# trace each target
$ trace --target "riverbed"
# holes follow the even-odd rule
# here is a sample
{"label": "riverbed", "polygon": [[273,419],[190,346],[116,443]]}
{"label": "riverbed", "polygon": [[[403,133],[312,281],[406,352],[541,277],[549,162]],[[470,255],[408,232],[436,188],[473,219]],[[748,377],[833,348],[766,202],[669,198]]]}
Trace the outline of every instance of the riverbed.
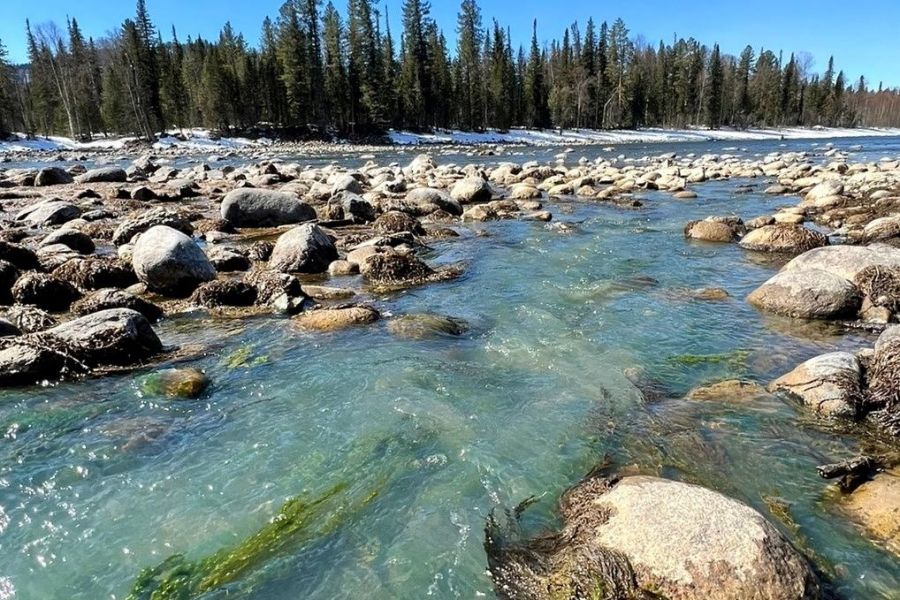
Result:
{"label": "riverbed", "polygon": [[[695,385],[733,376],[765,383],[801,361],[830,350],[871,347],[876,335],[762,315],[743,300],[784,263],[728,245],[685,241],[681,230],[689,220],[730,213],[751,219],[793,200],[765,195],[763,179],[697,184],[698,199],[685,201],[660,192],[640,192],[645,205],[637,210],[572,200],[546,202],[555,222],[505,221],[459,226],[460,238],[432,243],[431,264],[463,263],[466,275],[455,281],[368,297],[386,315],[429,312],[465,320],[466,334],[415,339],[398,338],[385,323],[328,334],[304,332],[279,317],[228,320],[197,312],[165,320],[157,330],[166,344],[202,345],[207,355],[187,363],[205,370],[214,383],[199,401],[166,401],[145,394],[146,372],[0,392],[0,598],[125,598],[139,572],[179,553],[195,560],[245,540],[275,515],[285,500],[345,483],[362,493],[374,478],[387,482],[373,500],[309,543],[278,556],[204,598],[468,598],[494,596],[482,544],[485,519],[491,510],[538,497],[525,525],[535,531],[555,525],[554,508],[558,495],[606,457],[620,467],[696,482],[742,500],[766,515],[831,578],[838,593],[845,598],[893,598],[900,587],[900,564],[834,510],[832,485],[818,477],[814,467],[858,454],[859,438],[853,431],[837,431],[782,397],[750,402],[691,402],[682,398]],[[715,152],[753,156],[775,151],[825,151],[825,141],[666,144],[578,148],[565,159]],[[480,157],[465,149],[435,156],[441,162],[552,161],[564,148],[508,148],[503,156]],[[900,138],[834,140],[857,161],[900,155]],[[716,301],[697,300],[692,289],[723,287],[730,297]],[[409,162],[413,151],[389,150],[370,160]],[[312,160],[356,166],[370,159],[335,155]],[[384,453],[371,440],[400,440]],[[337,278],[328,285],[359,285],[353,278]],[[634,379],[650,382],[653,393],[642,393]]]}

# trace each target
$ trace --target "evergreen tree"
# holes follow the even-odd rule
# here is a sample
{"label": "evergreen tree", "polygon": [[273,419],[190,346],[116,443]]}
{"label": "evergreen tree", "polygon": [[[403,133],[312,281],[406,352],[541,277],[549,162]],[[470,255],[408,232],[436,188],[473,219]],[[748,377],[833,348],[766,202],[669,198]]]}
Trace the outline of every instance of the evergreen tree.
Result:
{"label": "evergreen tree", "polygon": [[706,123],[710,128],[717,128],[721,126],[722,122],[723,93],[724,81],[724,71],[721,58],[719,45],[715,44],[709,61],[708,78],[705,101]]}
{"label": "evergreen tree", "polygon": [[463,0],[458,17],[457,28],[458,37],[457,54],[456,96],[458,103],[458,123],[465,129],[474,130],[483,128],[483,116],[482,79],[480,50],[483,40],[481,13],[476,0]]}
{"label": "evergreen tree", "polygon": [[550,119],[547,95],[544,82],[544,59],[538,44],[537,31],[537,23],[536,19],[533,23],[533,32],[531,44],[531,48],[525,75],[525,84],[527,125],[536,128],[550,127]]}
{"label": "evergreen tree", "polygon": [[347,81],[346,68],[344,64],[342,41],[344,37],[343,26],[340,15],[331,2],[326,5],[323,16],[324,56],[323,64],[324,68],[324,92],[328,102],[330,120],[340,130],[345,130],[349,118],[347,102]]}
{"label": "evergreen tree", "polygon": [[431,86],[428,50],[426,34],[429,18],[430,4],[423,0],[403,0],[403,16],[405,51],[402,60],[402,88],[404,92],[406,125],[414,129],[422,129],[428,126],[428,107],[433,99]]}

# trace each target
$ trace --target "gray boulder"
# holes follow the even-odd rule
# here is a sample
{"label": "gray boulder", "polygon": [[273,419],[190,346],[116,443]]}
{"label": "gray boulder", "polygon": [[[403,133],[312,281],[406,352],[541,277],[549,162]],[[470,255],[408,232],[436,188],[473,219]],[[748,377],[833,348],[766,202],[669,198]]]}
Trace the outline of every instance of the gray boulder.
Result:
{"label": "gray boulder", "polygon": [[846,279],[826,271],[814,269],[784,271],[780,272],[750,294],[747,299],[750,304],[763,310],[784,316],[807,319],[832,319],[855,314],[860,307],[861,297],[856,287]]}
{"label": "gray boulder", "polygon": [[450,194],[453,199],[462,204],[481,202],[486,202],[491,199],[492,193],[490,186],[486,181],[478,177],[469,177],[455,183],[452,188]]}
{"label": "gray boulder", "polygon": [[193,227],[183,215],[177,211],[162,207],[159,207],[140,213],[123,221],[115,230],[112,237],[112,241],[117,247],[128,243],[138,234],[142,233],[155,226],[163,225],[177,230],[187,235],[193,235]]}
{"label": "gray boulder", "polygon": [[67,202],[55,200],[38,203],[28,207],[19,212],[15,217],[17,221],[23,221],[40,226],[45,226],[60,225],[78,218],[81,214],[81,210],[76,206]]}
{"label": "gray boulder", "polygon": [[34,185],[39,187],[48,186],[69,184],[74,182],[73,176],[63,169],[59,167],[43,167],[37,174],[35,178]]}
{"label": "gray boulder", "polygon": [[438,210],[442,210],[452,215],[462,215],[463,211],[461,204],[450,196],[447,192],[434,188],[416,188],[408,192],[403,203],[397,208],[405,212],[409,212],[416,216],[426,216]]}
{"label": "gray boulder", "polygon": [[859,362],[853,354],[846,352],[833,352],[816,357],[803,363],[789,373],[773,381],[769,386],[770,391],[785,391],[798,398],[806,405],[814,409],[817,413],[828,416],[835,416],[851,418],[855,416],[857,400],[861,397],[861,387],[862,375]]}
{"label": "gray boulder", "polygon": [[61,228],[50,233],[40,242],[39,246],[43,247],[58,244],[64,245],[81,254],[92,254],[95,250],[95,245],[91,237],[84,233],[74,229]]}
{"label": "gray boulder", "polygon": [[238,227],[267,227],[298,223],[314,220],[316,216],[315,210],[292,194],[270,190],[250,188],[241,188],[229,192],[222,201],[221,208],[221,217]]}
{"label": "gray boulder", "polygon": [[884,244],[873,244],[869,246],[859,246],[839,245],[816,248],[794,258],[784,267],[782,271],[795,271],[815,269],[828,272],[839,276],[849,281],[855,280],[857,275],[864,269],[871,266],[892,267],[900,267],[900,249]]}
{"label": "gray boulder", "polygon": [[45,273],[28,272],[21,276],[12,287],[12,295],[17,303],[36,306],[47,311],[56,312],[67,310],[73,302],[80,298],[80,293],[73,285],[66,281]]}
{"label": "gray boulder", "polygon": [[216,272],[204,253],[191,238],[181,232],[166,226],[155,226],[142,234],[135,245],[132,257],[132,266],[139,279],[149,289],[163,294],[180,296],[189,294],[200,284],[215,278]]}
{"label": "gray boulder", "polygon": [[313,224],[306,224],[294,228],[280,236],[273,250],[269,263],[270,268],[283,273],[297,272],[302,273],[321,273],[327,271],[329,264],[333,261],[338,259],[338,252],[332,239],[319,227]]}
{"label": "gray boulder", "polygon": [[77,183],[100,183],[104,182],[113,183],[127,182],[127,174],[125,170],[119,167],[103,167],[89,170],[76,178]]}
{"label": "gray boulder", "polygon": [[776,223],[758,228],[751,231],[741,239],[739,245],[746,249],[765,252],[800,253],[816,248],[828,245],[828,239],[825,235],[795,224]]}

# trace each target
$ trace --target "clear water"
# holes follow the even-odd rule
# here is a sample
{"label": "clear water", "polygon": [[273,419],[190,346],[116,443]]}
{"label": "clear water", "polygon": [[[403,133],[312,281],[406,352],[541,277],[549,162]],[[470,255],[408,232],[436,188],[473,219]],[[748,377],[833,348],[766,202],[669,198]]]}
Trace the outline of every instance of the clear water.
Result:
{"label": "clear water", "polygon": [[[685,242],[680,231],[686,221],[712,214],[758,216],[787,201],[757,193],[735,196],[735,182],[699,185],[700,199],[686,202],[647,192],[647,208],[633,211],[579,203],[550,204],[556,220],[574,223],[575,232],[564,234],[538,223],[498,222],[463,230],[464,238],[435,245],[433,261],[467,263],[463,279],[372,299],[384,310],[394,314],[429,311],[466,319],[472,327],[467,336],[414,341],[395,337],[384,324],[332,334],[305,334],[283,319],[214,320],[198,314],[165,322],[159,332],[166,343],[205,344],[210,355],[190,363],[207,371],[215,383],[202,400],[175,402],[141,397],[142,373],[0,394],[0,599],[125,598],[138,571],[179,552],[194,560],[241,541],[264,525],[290,496],[320,492],[341,481],[366,483],[386,473],[390,484],[372,502],[328,534],[279,557],[205,598],[469,598],[492,595],[482,543],[483,520],[493,507],[541,496],[527,521],[534,530],[553,524],[554,499],[608,453],[617,464],[699,482],[767,511],[765,497],[785,500],[797,528],[782,528],[835,572],[838,591],[848,598],[892,598],[900,587],[900,565],[832,510],[827,483],[816,477],[815,465],[846,458],[858,450],[858,441],[829,431],[793,405],[777,400],[741,404],[689,403],[678,398],[692,386],[717,377],[742,376],[764,382],[806,358],[830,349],[869,346],[873,338],[759,315],[742,298],[779,267],[735,247]],[[637,366],[659,383],[672,398],[647,403],[622,373]],[[358,448],[385,435],[408,441],[400,452],[368,457]],[[704,286],[724,286],[733,298],[723,302],[696,302],[683,291]],[[722,356],[723,360],[683,360],[682,355]]]}

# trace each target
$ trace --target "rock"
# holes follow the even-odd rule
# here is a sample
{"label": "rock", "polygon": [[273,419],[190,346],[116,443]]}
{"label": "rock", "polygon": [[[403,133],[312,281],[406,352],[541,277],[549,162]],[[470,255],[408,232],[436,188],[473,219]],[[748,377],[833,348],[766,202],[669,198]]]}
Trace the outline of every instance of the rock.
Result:
{"label": "rock", "polygon": [[157,199],[158,197],[157,193],[150,188],[145,186],[140,186],[133,189],[130,193],[130,198],[137,201],[151,201]]}
{"label": "rock", "polygon": [[335,197],[340,202],[345,219],[351,219],[356,223],[366,223],[376,220],[376,211],[374,206],[366,199],[356,194],[348,192],[342,192]]}
{"label": "rock", "polygon": [[354,306],[345,308],[330,308],[308,311],[301,314],[293,319],[301,328],[321,331],[334,331],[360,325],[370,324],[380,319],[380,314],[375,309],[364,306]]}
{"label": "rock", "polygon": [[193,234],[193,228],[189,221],[176,211],[162,207],[158,207],[144,212],[125,220],[117,227],[112,237],[112,241],[117,247],[131,242],[135,236],[144,232],[155,226],[163,225],[172,228],[189,236]]}
{"label": "rock", "polygon": [[360,273],[373,283],[387,284],[410,283],[424,282],[434,275],[434,271],[429,266],[412,254],[402,254],[396,251],[391,250],[373,254],[360,263]]}
{"label": "rock", "polygon": [[132,266],[140,281],[146,285],[148,289],[168,295],[186,295],[193,291],[199,284],[214,279],[216,275],[215,270],[203,252],[192,239],[183,233],[167,226],[154,226],[140,236],[133,251]]}
{"label": "rock", "polygon": [[694,290],[691,293],[693,298],[697,300],[708,301],[720,301],[730,299],[730,295],[725,289],[717,287],[712,287],[708,288],[702,288]]}
{"label": "rock", "polygon": [[463,210],[461,204],[444,191],[433,188],[416,188],[407,193],[404,204],[405,207],[404,212],[411,212],[416,216],[422,216],[429,215],[439,210],[442,210],[449,214],[458,216],[463,214]]}
{"label": "rock", "polygon": [[541,190],[536,187],[526,184],[518,184],[511,187],[507,196],[507,197],[514,200],[523,200],[540,199],[542,196]]}
{"label": "rock", "polygon": [[490,186],[486,181],[478,177],[469,177],[455,183],[451,189],[450,196],[455,200],[461,204],[467,204],[481,202],[486,202],[491,199],[492,193]]}
{"label": "rock", "polygon": [[221,205],[221,217],[238,227],[268,227],[300,223],[316,219],[315,210],[293,194],[262,189],[250,188],[239,188],[228,193],[224,198]]}
{"label": "rock", "polygon": [[245,280],[256,287],[258,295],[257,300],[258,304],[270,304],[276,299],[282,296],[303,299],[304,295],[299,281],[294,276],[269,270],[254,270],[246,274]]}
{"label": "rock", "polygon": [[223,306],[242,307],[252,306],[256,303],[258,296],[258,291],[255,286],[246,282],[237,280],[214,280],[201,285],[195,290],[190,299],[193,304],[208,307],[219,307]]}
{"label": "rock", "polygon": [[251,263],[250,259],[240,253],[237,249],[218,245],[207,247],[206,254],[211,263],[218,272],[233,272],[246,271],[251,268]]}
{"label": "rock", "polygon": [[34,185],[39,187],[46,186],[61,185],[70,184],[74,182],[73,176],[63,169],[58,167],[43,167],[37,174],[35,178]]}
{"label": "rock", "polygon": [[80,293],[72,284],[48,274],[31,272],[23,275],[18,279],[12,289],[12,295],[15,301],[21,304],[32,305],[53,312],[59,312],[67,310],[73,302],[80,297]]}
{"label": "rock", "polygon": [[12,264],[6,261],[0,260],[0,304],[8,305],[13,303],[12,288],[16,281],[20,275],[19,270]]}
{"label": "rock", "polygon": [[868,246],[856,246],[840,245],[817,248],[804,253],[790,261],[782,271],[794,271],[816,269],[837,275],[849,281],[854,281],[859,273],[864,269],[871,266],[894,267],[900,267],[900,249],[883,244],[875,244]]}
{"label": "rock", "polygon": [[814,248],[828,245],[828,239],[825,235],[794,224],[777,223],[752,230],[743,237],[739,244],[743,248],[756,251],[790,253],[802,253]]}
{"label": "rock", "polygon": [[799,398],[805,405],[826,416],[853,418],[856,414],[856,404],[861,395],[861,368],[857,359],[853,354],[845,352],[833,352],[816,357],[800,365],[789,373],[773,381],[768,387],[771,392],[784,391]]}
{"label": "rock", "polygon": [[37,250],[37,254],[40,261],[42,270],[47,271],[52,271],[68,261],[84,258],[80,254],[76,252],[69,247],[61,244],[54,244],[47,246],[40,246]]}
{"label": "rock", "polygon": [[318,300],[336,300],[347,299],[355,297],[356,293],[353,289],[313,285],[303,285],[302,288],[306,296]]}
{"label": "rock", "polygon": [[283,234],[278,238],[269,261],[270,268],[286,273],[294,272],[305,273],[321,273],[326,271],[330,263],[339,258],[337,249],[331,238],[319,226],[312,224],[306,224],[294,228]]}
{"label": "rock", "polygon": [[744,401],[753,399],[768,395],[767,391],[761,386],[755,383],[741,380],[733,379],[697,387],[691,390],[686,397],[688,400],[699,401]]}
{"label": "rock", "polygon": [[354,275],[359,273],[359,265],[345,260],[336,260],[331,263],[328,268],[328,272],[330,276],[334,277]]}
{"label": "rock", "polygon": [[138,278],[130,265],[117,258],[107,259],[95,257],[77,258],[69,260],[53,270],[53,275],[72,284],[81,290],[95,290],[105,288],[126,288],[138,282]]}
{"label": "rock", "polygon": [[677,192],[672,196],[676,199],[695,199],[698,197],[697,193],[693,191],[686,190]]}
{"label": "rock", "polygon": [[690,222],[685,226],[684,233],[685,237],[687,238],[710,242],[721,242],[723,243],[732,242],[738,239],[740,235],[738,231],[740,226],[735,223],[731,223],[714,217],[710,217],[703,220]]}
{"label": "rock", "polygon": [[126,308],[140,313],[151,323],[158,321],[163,317],[163,310],[154,304],[136,296],[128,291],[110,288],[95,290],[72,305],[71,309],[74,314],[83,316],[92,313],[115,308]]}
{"label": "rock", "polygon": [[58,225],[71,221],[80,217],[81,211],[78,207],[68,202],[58,201],[51,201],[41,202],[28,207],[17,214],[14,220],[21,221],[25,221],[32,224],[43,227]]}
{"label": "rock", "polygon": [[808,202],[814,203],[821,199],[836,196],[840,196],[844,190],[844,186],[839,180],[827,180],[816,185],[806,194],[805,199]]}
{"label": "rock", "polygon": [[274,243],[267,240],[262,240],[254,243],[250,248],[248,252],[248,258],[256,261],[265,262],[269,260],[274,249]]}
{"label": "rock", "polygon": [[21,335],[22,331],[14,324],[8,320],[0,318],[0,337],[8,337]]}
{"label": "rock", "polygon": [[871,242],[885,240],[900,236],[900,217],[894,216],[875,219],[864,226],[863,231],[863,237],[866,241]]}
{"label": "rock", "polygon": [[124,366],[140,362],[160,352],[162,345],[149,323],[140,313],[126,309],[111,309],[83,316],[48,330],[10,339],[7,343],[0,342],[0,385],[12,385],[34,383],[43,379],[57,379],[85,373],[96,367],[105,365]]}
{"label": "rock", "polygon": [[58,320],[45,311],[33,306],[23,305],[17,305],[9,308],[6,312],[6,318],[10,321],[24,333],[33,333],[45,330],[58,325]]}
{"label": "rock", "polygon": [[629,476],[617,481],[589,478],[567,493],[560,504],[565,523],[562,533],[536,541],[504,543],[493,541],[499,536],[489,528],[486,546],[495,587],[511,598],[549,599],[612,598],[665,598],[671,600],[817,600],[822,597],[819,583],[809,563],[764,516],[744,504],[704,487],[647,476]]}
{"label": "rock", "polygon": [[91,237],[77,230],[62,228],[50,233],[40,242],[40,246],[47,246],[57,244],[62,244],[81,254],[92,254],[95,250],[95,245]]}
{"label": "rock", "polygon": [[424,339],[447,336],[456,337],[463,335],[468,331],[468,326],[463,320],[441,315],[423,313],[405,315],[391,319],[388,323],[388,330],[396,336],[411,339]]}
{"label": "rock", "polygon": [[124,169],[117,167],[104,167],[89,170],[83,174],[75,178],[78,183],[95,183],[102,182],[121,183],[127,181],[127,174]]}
{"label": "rock", "polygon": [[813,319],[831,319],[854,315],[860,307],[861,301],[860,294],[853,284],[841,277],[825,271],[815,269],[783,271],[774,276],[748,296],[747,301],[755,307],[780,315],[794,318]]}
{"label": "rock", "polygon": [[146,395],[182,399],[198,399],[212,382],[203,371],[195,368],[170,368],[153,373],[143,380],[141,386],[141,392]]}
{"label": "rock", "polygon": [[40,263],[36,254],[31,250],[23,246],[0,240],[0,259],[13,265],[18,269],[23,270],[27,270],[40,268]]}
{"label": "rock", "polygon": [[376,232],[386,234],[406,232],[410,232],[416,235],[424,235],[425,231],[418,219],[406,213],[399,211],[389,211],[379,216],[375,221],[373,226]]}
{"label": "rock", "polygon": [[863,483],[851,494],[842,498],[841,508],[852,520],[863,527],[869,535],[886,546],[894,555],[900,557],[900,468],[895,468],[877,475],[870,481]]}
{"label": "rock", "polygon": [[500,217],[495,209],[488,204],[480,204],[469,207],[462,214],[463,221],[468,221],[483,222],[500,219]]}
{"label": "rock", "polygon": [[338,177],[332,184],[332,195],[336,196],[344,192],[348,192],[354,195],[363,194],[363,188],[359,181],[353,175],[347,174]]}

